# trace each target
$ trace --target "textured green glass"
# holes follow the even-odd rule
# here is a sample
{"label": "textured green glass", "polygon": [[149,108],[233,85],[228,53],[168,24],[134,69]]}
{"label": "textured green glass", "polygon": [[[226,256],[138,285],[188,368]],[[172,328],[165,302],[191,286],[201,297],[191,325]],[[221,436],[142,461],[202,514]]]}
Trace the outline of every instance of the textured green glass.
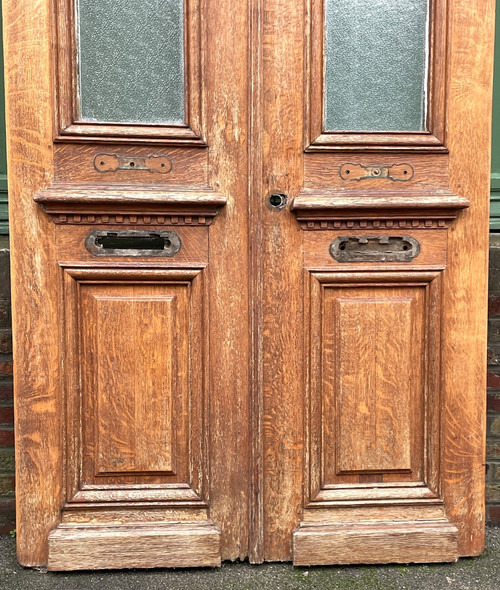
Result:
{"label": "textured green glass", "polygon": [[329,131],[420,131],[425,129],[428,47],[428,0],[325,0],[326,43],[325,126]]}
{"label": "textured green glass", "polygon": [[78,19],[80,90],[81,117],[83,121],[164,124],[176,124],[184,122],[184,15],[183,0],[76,0]]}

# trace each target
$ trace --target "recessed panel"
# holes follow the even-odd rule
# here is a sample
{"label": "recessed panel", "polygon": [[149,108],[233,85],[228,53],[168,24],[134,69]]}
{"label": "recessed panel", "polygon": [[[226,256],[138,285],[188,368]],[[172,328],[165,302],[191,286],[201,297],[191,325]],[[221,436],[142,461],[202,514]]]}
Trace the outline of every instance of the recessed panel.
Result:
{"label": "recessed panel", "polygon": [[171,407],[174,384],[172,379],[173,333],[172,317],[176,302],[174,296],[166,296],[154,299],[149,297],[125,298],[96,296],[95,303],[97,328],[95,354],[97,378],[98,430],[97,466],[99,472],[130,471],[172,471],[172,414]]}
{"label": "recessed panel", "polygon": [[425,290],[421,287],[395,288],[391,287],[353,288],[325,288],[323,373],[324,393],[324,458],[326,483],[335,483],[337,476],[350,475],[404,473],[416,475],[422,469],[421,442],[424,436],[422,418],[425,388],[422,367],[425,357],[424,335],[425,327]]}
{"label": "recessed panel", "polygon": [[84,443],[85,464],[98,476],[163,473],[173,475],[185,464],[187,451],[185,443],[189,379],[188,342],[188,301],[186,288],[181,285],[109,285],[84,286],[82,301],[82,315],[84,371],[83,382],[84,429],[86,436]]}
{"label": "recessed panel", "polygon": [[428,59],[428,24],[429,0],[325,0],[325,129],[331,131],[421,131],[426,129],[427,79]]}
{"label": "recessed panel", "polygon": [[77,17],[80,119],[84,121],[93,122],[159,124],[182,124],[185,118],[184,100],[184,0],[150,0],[143,2],[124,0],[75,0]]}

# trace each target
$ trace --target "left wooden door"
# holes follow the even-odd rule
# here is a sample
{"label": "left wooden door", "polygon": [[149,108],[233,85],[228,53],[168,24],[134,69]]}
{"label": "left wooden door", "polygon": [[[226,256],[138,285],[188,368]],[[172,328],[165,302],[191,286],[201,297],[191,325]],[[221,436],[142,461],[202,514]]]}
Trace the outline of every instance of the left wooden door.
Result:
{"label": "left wooden door", "polygon": [[249,543],[249,355],[247,206],[248,134],[248,14],[232,1],[177,0],[142,2],[75,0],[7,0],[4,5],[14,292],[17,484],[18,488],[18,559],[22,565],[45,565],[54,570],[71,569],[169,566],[208,566],[247,555]]}

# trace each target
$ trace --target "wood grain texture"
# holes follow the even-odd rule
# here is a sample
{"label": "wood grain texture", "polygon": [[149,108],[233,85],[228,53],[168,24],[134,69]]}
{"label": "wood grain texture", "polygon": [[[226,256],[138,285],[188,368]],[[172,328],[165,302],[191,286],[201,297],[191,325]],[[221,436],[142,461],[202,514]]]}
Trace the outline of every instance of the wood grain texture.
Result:
{"label": "wood grain texture", "polygon": [[249,545],[250,446],[249,367],[249,321],[248,276],[249,271],[248,208],[249,125],[250,115],[248,107],[251,84],[249,77],[249,3],[221,0],[205,3],[207,49],[205,54],[207,142],[209,146],[209,184],[218,192],[226,196],[228,201],[224,211],[210,228],[209,276],[210,312],[210,381],[208,385],[210,410],[210,449],[211,517],[221,529],[221,559],[247,558]]}
{"label": "wood grain texture", "polygon": [[488,215],[491,131],[492,70],[495,2],[491,0],[476,2],[452,0],[449,7],[450,28],[452,36],[449,48],[450,60],[449,76],[451,81],[448,99],[448,143],[450,150],[450,186],[453,191],[470,199],[470,208],[460,217],[449,235],[450,262],[444,281],[443,333],[445,343],[443,351],[443,374],[445,390],[443,417],[443,492],[449,520],[459,529],[459,551],[461,555],[477,555],[484,549],[484,476],[485,412],[487,312],[487,267],[489,220]]}
{"label": "wood grain texture", "polygon": [[[90,332],[88,344],[83,351],[92,351],[89,369],[97,378],[91,394],[95,396],[96,412],[91,418],[96,430],[95,457],[95,475],[166,472],[175,473],[174,457],[180,451],[175,448],[174,397],[179,391],[174,366],[187,359],[180,355],[187,335],[185,323],[178,320],[186,313],[186,294],[171,288],[161,290],[139,286],[124,290],[91,288],[82,299],[82,313],[86,329]],[[177,423],[183,412],[175,412]],[[176,369],[185,373],[187,365]]]}
{"label": "wood grain texture", "polygon": [[457,529],[444,519],[436,521],[414,521],[383,523],[332,524],[320,526],[302,525],[294,534],[294,546],[293,561],[295,566],[316,565],[370,563],[410,563],[453,562],[458,560],[457,539]]}
{"label": "wood grain texture", "polygon": [[249,347],[250,352],[249,365],[250,373],[249,401],[251,410],[251,437],[250,522],[249,559],[250,563],[262,563],[264,559],[264,503],[263,410],[263,365],[262,361],[263,323],[263,298],[264,266],[260,252],[262,241],[262,219],[263,213],[262,200],[263,174],[263,150],[261,149],[263,134],[263,90],[262,69],[263,57],[262,36],[263,0],[254,0],[248,3],[250,33],[249,37],[250,67],[252,85],[248,100],[248,108],[251,114],[249,125],[249,136],[251,140],[249,154],[248,228],[249,244],[249,258],[248,277],[250,312],[249,319]]}
{"label": "wood grain texture", "polygon": [[49,558],[47,567],[49,571],[107,569],[122,568],[187,567],[214,567],[220,565],[220,532],[211,522],[202,522],[194,524],[179,524],[175,523],[110,526],[89,526],[83,527],[61,525],[49,535]]}
{"label": "wood grain texture", "polygon": [[[87,266],[98,267],[128,267],[132,265],[137,268],[144,267],[183,267],[199,268],[208,265],[208,227],[188,227],[179,225],[145,228],[156,232],[160,230],[173,231],[178,235],[181,241],[181,248],[173,257],[157,258],[145,256],[135,257],[124,256],[116,257],[109,256],[95,257],[85,246],[85,242],[89,234],[97,229],[86,224],[74,225],[61,224],[57,226],[56,237],[59,265],[67,267]],[[144,226],[122,224],[118,225],[108,225],[100,228],[112,233],[117,231],[130,230],[144,230]]]}
{"label": "wood grain texture", "polygon": [[[327,230],[309,231],[304,236],[304,266],[310,269],[335,268],[341,271],[359,268],[364,268],[368,270],[399,269],[403,270],[408,269],[411,263],[411,268],[445,268],[447,256],[447,235],[444,231],[433,229],[414,229],[410,227],[401,229],[397,224],[392,229],[384,229],[370,230],[355,228],[348,230],[344,229],[336,231]],[[418,241],[420,249],[418,256],[411,261],[402,263],[390,262],[340,262],[334,259],[330,252],[330,244],[340,236],[353,236],[360,237],[373,235],[382,236],[402,236],[409,235]]]}
{"label": "wood grain texture", "polygon": [[[181,185],[207,187],[208,150],[199,148],[173,147],[167,149],[163,146],[150,145],[144,146],[133,145],[123,142],[114,143],[82,145],[78,143],[61,143],[55,144],[55,182],[62,182],[73,181],[76,169],[82,182],[136,184],[140,185],[154,183],[177,187]],[[114,172],[101,172],[96,169],[94,162],[96,155],[103,154],[114,154],[124,157],[136,157],[167,156],[170,160],[172,167],[168,174],[153,174],[147,170],[118,170]]]}
{"label": "wood grain texture", "polygon": [[[332,152],[323,152],[307,153],[304,160],[304,173],[307,186],[323,190],[342,189],[346,191],[363,189],[396,190],[400,193],[410,192],[419,188],[427,191],[432,187],[438,190],[448,188],[448,166],[449,156],[445,154],[422,154],[413,152],[388,154],[379,149],[373,152],[340,153]],[[413,169],[413,177],[407,182],[394,182],[387,178],[369,178],[354,182],[343,179],[340,172],[341,168],[344,164],[387,166],[393,166],[404,162],[410,164]]]}
{"label": "wood grain texture", "polygon": [[[308,498],[307,508],[337,506],[342,502],[348,503],[419,499],[438,498],[438,482],[440,383],[440,272],[394,272],[386,270],[375,272],[307,272],[305,302],[306,345],[310,354],[306,360],[308,421],[306,425],[306,437],[309,460],[306,471]],[[391,317],[400,313],[407,317]]]}
{"label": "wood grain texture", "polygon": [[67,501],[90,505],[126,502],[161,502],[175,506],[199,506],[208,500],[206,436],[208,427],[204,384],[207,377],[206,327],[204,321],[206,298],[203,270],[197,269],[131,269],[65,268],[65,345],[66,387]]}
{"label": "wood grain texture", "polygon": [[[9,200],[14,352],[14,385],[15,391],[16,447],[17,555],[21,565],[43,565],[47,559],[47,537],[50,530],[58,521],[60,504],[63,500],[62,467],[62,435],[60,387],[60,346],[58,330],[46,328],[57,325],[60,309],[60,292],[54,252],[54,228],[32,200],[34,193],[47,185],[52,177],[53,98],[49,3],[45,0],[23,1],[14,0],[3,3],[3,22],[5,57],[6,117],[9,178]],[[45,248],[40,249],[40,236],[46,236]]]}
{"label": "wood grain texture", "polygon": [[[336,347],[339,351],[336,380],[338,385],[337,400],[338,432],[333,448],[327,434],[328,424],[324,425],[327,443],[325,457],[337,455],[337,468],[339,472],[391,471],[411,471],[412,444],[410,433],[422,429],[409,418],[421,415],[423,386],[420,371],[423,313],[423,294],[410,289],[377,291],[358,289],[355,296],[344,293],[333,294],[334,300],[326,304],[325,322],[335,321]],[[332,302],[335,309],[333,318],[331,306]]]}
{"label": "wood grain texture", "polygon": [[302,3],[285,0],[262,0],[262,61],[261,78],[263,102],[262,125],[262,149],[263,183],[260,200],[262,220],[262,244],[260,253],[253,254],[262,257],[264,281],[262,287],[262,353],[263,405],[262,413],[263,457],[264,560],[291,560],[292,540],[291,533],[298,524],[302,501],[303,469],[303,373],[302,350],[303,326],[300,320],[302,311],[302,281],[301,238],[296,222],[288,207],[281,209],[272,209],[267,199],[274,192],[287,194],[290,200],[299,192],[303,181],[303,116],[304,94],[302,83],[304,60],[304,12]]}
{"label": "wood grain texture", "polygon": [[[4,7],[12,233],[18,506],[18,557],[22,565],[49,565],[53,569],[97,567],[217,565],[221,559],[288,560],[309,563],[451,560],[482,551],[483,541],[487,216],[494,0],[434,0],[432,6],[429,134],[343,134],[335,139],[321,128],[321,1],[249,0],[245,3],[188,1],[188,125],[171,128],[82,124],[75,117],[71,0],[5,0]],[[95,258],[84,248],[84,238],[95,229],[134,228],[151,231],[160,226],[179,233],[183,246],[173,259]],[[329,245],[339,235],[391,235],[395,232],[420,240],[421,253],[409,263],[340,263],[329,256]],[[103,173],[94,168],[95,155],[108,152],[128,158],[160,155],[172,161],[172,171],[163,175],[129,169]],[[409,183],[372,179],[349,183],[338,172],[347,161],[360,165],[412,165],[415,174]],[[282,208],[269,204],[273,192],[287,197]],[[320,140],[305,153],[315,129]]]}
{"label": "wood grain texture", "polygon": [[313,191],[303,191],[294,199],[292,208],[297,214],[299,219],[308,212],[317,211],[321,217],[328,219],[328,214],[343,217],[356,218],[356,214],[364,213],[366,216],[382,218],[384,213],[390,217],[406,216],[406,218],[431,216],[439,214],[456,217],[459,211],[469,206],[468,199],[454,194],[447,190],[438,190],[424,191],[420,193],[402,193],[394,189],[381,191],[371,191],[371,194],[359,188],[346,191],[327,191],[320,193]]}

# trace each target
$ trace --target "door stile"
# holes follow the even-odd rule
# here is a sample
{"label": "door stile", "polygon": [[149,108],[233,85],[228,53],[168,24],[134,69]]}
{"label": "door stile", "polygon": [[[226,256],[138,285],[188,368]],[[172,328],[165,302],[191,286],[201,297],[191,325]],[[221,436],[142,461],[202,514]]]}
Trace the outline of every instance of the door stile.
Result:
{"label": "door stile", "polygon": [[[444,338],[443,359],[444,400],[442,422],[443,455],[441,464],[443,495],[450,519],[459,530],[459,554],[464,555],[478,555],[484,549],[485,418],[487,311],[488,246],[489,232],[489,189],[491,142],[492,76],[495,15],[494,0],[469,2],[455,0],[449,4],[449,28],[453,32],[449,52],[449,79],[454,81],[449,87],[447,125],[447,139],[450,150],[449,179],[452,190],[469,198],[470,206],[457,221],[448,237],[450,261],[444,280],[443,331]],[[468,51],[462,50],[466,39]],[[475,45],[474,38],[482,41]]]}
{"label": "door stile", "polygon": [[[303,369],[302,237],[290,208],[291,202],[303,185],[303,154],[304,98],[303,77],[304,55],[304,3],[285,0],[262,0],[262,68],[263,134],[262,139],[263,175],[261,208],[262,214],[262,252],[264,281],[262,294],[263,308],[263,399],[264,509],[265,559],[271,561],[290,560],[292,555],[292,532],[298,524],[302,505],[304,456],[303,439],[304,430]],[[284,207],[273,207],[268,200],[272,193],[284,194],[288,200]]]}
{"label": "door stile", "polygon": [[209,243],[211,316],[210,347],[211,352],[210,383],[210,431],[211,517],[221,529],[221,559],[226,560],[245,559],[248,555],[249,538],[250,450],[249,362],[248,251],[248,211],[249,129],[248,99],[249,93],[249,40],[248,36],[249,12],[246,5],[229,0],[210,2],[204,1],[206,11],[203,16],[206,25],[207,51],[205,55],[208,160],[209,164],[208,183],[228,198],[228,205],[211,228]]}
{"label": "door stile", "polygon": [[[9,198],[13,333],[15,366],[14,371],[16,438],[17,558],[23,566],[43,565],[47,560],[47,535],[57,523],[64,494],[62,477],[63,469],[62,445],[63,441],[62,402],[59,393],[61,370],[59,361],[61,349],[59,330],[46,328],[61,320],[61,291],[59,287],[60,271],[55,264],[55,229],[50,220],[36,210],[32,195],[53,178],[53,156],[54,116],[51,50],[51,3],[47,0],[8,0],[3,7],[3,20],[5,59],[5,87],[7,99],[6,111],[7,147],[9,158]],[[33,321],[33,306],[36,306],[36,321]],[[19,68],[21,48],[23,68]]]}

